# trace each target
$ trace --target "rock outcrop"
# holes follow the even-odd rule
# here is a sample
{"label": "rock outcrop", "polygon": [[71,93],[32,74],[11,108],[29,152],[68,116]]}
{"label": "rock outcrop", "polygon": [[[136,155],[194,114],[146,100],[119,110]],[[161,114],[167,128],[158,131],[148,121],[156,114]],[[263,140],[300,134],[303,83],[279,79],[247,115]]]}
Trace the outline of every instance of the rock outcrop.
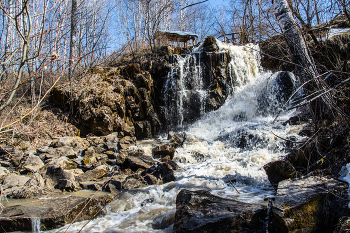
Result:
{"label": "rock outcrop", "polygon": [[182,190],[178,195],[176,201],[176,208],[175,221],[173,231],[177,233],[192,232],[190,233],[199,232],[247,232],[251,231],[258,232],[267,232],[264,228],[264,221],[267,215],[267,210],[266,206],[255,204],[249,204],[237,201],[222,198],[212,195],[207,191],[202,190],[196,191]]}

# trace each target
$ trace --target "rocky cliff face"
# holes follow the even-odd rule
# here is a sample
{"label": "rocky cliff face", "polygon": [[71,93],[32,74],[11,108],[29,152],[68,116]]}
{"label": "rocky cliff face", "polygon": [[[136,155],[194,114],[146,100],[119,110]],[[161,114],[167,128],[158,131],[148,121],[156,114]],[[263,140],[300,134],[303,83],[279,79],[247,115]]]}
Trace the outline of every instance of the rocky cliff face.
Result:
{"label": "rocky cliff face", "polygon": [[208,37],[198,52],[192,55],[177,55],[175,50],[165,47],[160,49],[157,53],[158,59],[152,59],[115,67],[94,67],[90,73],[70,84],[65,84],[55,87],[52,94],[52,101],[57,105],[70,111],[70,99],[72,98],[74,114],[75,119],[82,136],[91,133],[97,135],[106,135],[113,132],[120,132],[122,136],[135,136],[139,139],[149,138],[178,125],[185,125],[194,121],[200,117],[202,113],[220,108],[232,90],[233,80],[229,64],[232,59],[229,52],[220,52],[215,37]]}

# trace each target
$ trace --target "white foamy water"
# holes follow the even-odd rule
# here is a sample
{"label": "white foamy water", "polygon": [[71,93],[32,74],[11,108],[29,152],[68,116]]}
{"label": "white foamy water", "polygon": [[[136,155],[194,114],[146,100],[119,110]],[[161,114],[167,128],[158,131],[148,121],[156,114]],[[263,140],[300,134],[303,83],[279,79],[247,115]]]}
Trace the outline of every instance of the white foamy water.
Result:
{"label": "white foamy water", "polygon": [[[81,232],[140,232],[172,232],[172,223],[174,218],[176,197],[180,190],[185,189],[193,190],[204,189],[215,195],[251,203],[261,202],[266,197],[274,194],[273,189],[270,185],[263,169],[264,165],[285,155],[284,146],[285,141],[279,138],[300,138],[297,134],[302,126],[281,125],[294,113],[282,114],[276,122],[272,124],[274,117],[271,113],[271,106],[267,107],[263,105],[259,98],[264,98],[271,105],[277,104],[276,99],[277,87],[271,84],[275,74],[267,73],[259,74],[258,56],[255,51],[243,62],[237,61],[236,67],[243,70],[235,71],[240,81],[234,86],[233,95],[229,97],[224,105],[217,110],[203,115],[202,118],[188,128],[186,141],[182,147],[176,149],[174,160],[179,164],[179,169],[175,171],[176,181],[156,186],[149,186],[141,190],[133,190],[123,193],[118,200],[113,201],[108,207],[106,215],[91,221]],[[246,47],[237,47],[238,52],[231,46],[221,44],[221,49],[230,50],[233,57],[235,53],[244,60],[240,54]],[[67,232],[78,232],[86,222],[72,224]],[[49,232],[65,232],[66,227]],[[230,183],[227,177],[228,176],[240,193],[235,190]]]}

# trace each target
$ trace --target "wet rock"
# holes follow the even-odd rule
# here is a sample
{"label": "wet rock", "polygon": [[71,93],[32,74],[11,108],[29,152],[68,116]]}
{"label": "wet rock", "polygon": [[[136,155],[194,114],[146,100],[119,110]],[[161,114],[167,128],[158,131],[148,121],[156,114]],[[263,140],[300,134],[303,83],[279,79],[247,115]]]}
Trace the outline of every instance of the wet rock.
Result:
{"label": "wet rock", "polygon": [[136,145],[136,137],[135,137],[126,136],[119,140],[119,141],[118,145],[120,149],[127,149],[132,146]]}
{"label": "wet rock", "polygon": [[152,138],[152,129],[151,125],[149,121],[138,121],[134,123],[135,131],[135,135],[137,139],[143,139]]}
{"label": "wet rock", "polygon": [[44,166],[44,164],[42,160],[41,160],[39,156],[33,155],[35,154],[30,153],[28,157],[26,158],[21,166],[21,169],[19,170],[26,172],[33,172],[33,173],[38,171],[38,170]]}
{"label": "wet rock", "polygon": [[166,156],[162,158],[161,157],[161,162],[164,162],[162,163],[166,162],[165,163],[167,162],[171,160],[170,156],[168,155]]}
{"label": "wet rock", "polygon": [[170,143],[165,144],[154,147],[152,150],[152,153],[154,158],[161,158],[166,156],[170,156],[170,159],[173,159],[175,151],[174,144]]}
{"label": "wet rock", "polygon": [[132,156],[128,156],[123,165],[130,168],[134,171],[135,171],[140,168],[145,169],[150,168],[150,165],[145,162],[141,158]]}
{"label": "wet rock", "polygon": [[77,187],[78,188],[75,183],[70,180],[66,179],[60,179],[58,183],[58,188],[62,190],[69,191],[76,191]]}
{"label": "wet rock", "polygon": [[172,131],[171,130],[168,134],[168,140],[174,144],[175,148],[183,145],[183,144],[186,139],[186,133],[184,132],[176,133]]}
{"label": "wet rock", "polygon": [[290,162],[282,160],[277,161],[271,162],[265,165],[264,164],[264,169],[273,188],[277,191],[278,184],[280,181],[295,177],[296,173],[295,169]]}
{"label": "wet rock", "polygon": [[177,195],[176,202],[176,207],[175,220],[173,230],[174,233],[187,232],[254,232],[267,232],[264,228],[264,224],[267,213],[266,207],[261,205],[245,203],[233,200],[227,199],[212,195],[207,191],[201,190],[195,191],[191,191],[184,189]]}
{"label": "wet rock", "polygon": [[169,164],[172,168],[173,170],[177,170],[179,167],[177,163],[175,161],[171,160],[166,163]]}
{"label": "wet rock", "polygon": [[119,193],[122,188],[123,190],[123,183],[119,181],[115,180],[110,180],[107,184],[104,191],[109,192],[113,194]]}
{"label": "wet rock", "polygon": [[[174,172],[172,168],[169,164],[163,163],[157,166],[153,166],[145,170],[141,175],[144,176],[147,174],[150,174],[159,179],[164,183],[170,182],[175,180]],[[154,183],[153,179],[152,182],[153,183]]]}
{"label": "wet rock", "polygon": [[129,126],[125,127],[123,131],[124,135],[124,136],[128,136],[133,137],[135,136],[135,128],[132,126]]}
{"label": "wet rock", "polygon": [[92,170],[87,171],[82,175],[78,177],[77,176],[77,180],[82,181],[86,181],[90,180],[90,181],[98,179],[108,175],[109,170],[107,165],[101,165]]}
{"label": "wet rock", "polygon": [[339,198],[346,194],[347,196],[347,184],[331,178],[311,176],[309,177],[297,180],[287,180],[281,181],[278,185],[277,196],[272,208],[273,214],[273,221],[271,222],[269,232],[331,232],[332,222],[339,215],[340,207],[347,203],[340,200],[341,202],[338,207],[332,206],[332,201],[337,197],[339,203]]}
{"label": "wet rock", "polygon": [[[40,218],[41,230],[45,231],[61,227],[72,222],[78,215],[77,221],[87,220],[94,216],[98,212],[102,206],[106,205],[110,200],[110,196],[100,193],[90,200],[90,198],[80,197],[71,195],[63,197],[50,197],[34,200],[30,199],[18,205],[9,206],[5,206],[2,212],[2,217],[0,220],[0,224],[5,232],[17,231],[31,231],[32,229],[31,218]],[[23,216],[28,218],[16,218],[16,216]],[[5,218],[10,216],[10,219]],[[82,212],[78,217],[81,210]]]}
{"label": "wet rock", "polygon": [[152,222],[152,228],[155,229],[165,229],[167,228],[175,222],[175,215],[176,211],[174,210],[167,213],[156,217]]}

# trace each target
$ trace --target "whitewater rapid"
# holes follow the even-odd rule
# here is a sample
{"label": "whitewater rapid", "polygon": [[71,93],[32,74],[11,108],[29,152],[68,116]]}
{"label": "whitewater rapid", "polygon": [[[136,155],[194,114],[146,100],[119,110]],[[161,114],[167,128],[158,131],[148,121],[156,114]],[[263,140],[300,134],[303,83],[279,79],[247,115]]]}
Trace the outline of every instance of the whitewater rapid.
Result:
{"label": "whitewater rapid", "polygon": [[[263,167],[268,162],[279,159],[285,155],[285,141],[280,138],[289,138],[300,139],[298,133],[302,126],[292,126],[283,123],[297,112],[282,113],[278,119],[273,123],[275,113],[271,114],[270,108],[262,109],[258,106],[262,91],[271,105],[278,104],[275,97],[276,91],[275,86],[270,84],[276,74],[269,72],[260,72],[256,61],[251,62],[246,59],[257,59],[255,51],[251,56],[247,56],[245,61],[241,59],[237,62],[239,66],[244,66],[245,70],[233,71],[240,77],[241,84],[234,87],[233,94],[228,98],[223,106],[217,110],[209,113],[204,113],[199,120],[186,129],[187,138],[183,146],[176,149],[174,159],[179,167],[175,172],[176,181],[160,185],[149,186],[142,189],[125,191],[121,194],[119,198],[111,203],[106,210],[105,216],[92,220],[81,232],[172,232],[172,224],[174,219],[176,207],[176,195],[183,189],[195,190],[202,189],[210,191],[212,194],[245,202],[254,203],[262,202],[266,197],[274,195],[273,189],[269,183]],[[86,221],[72,224],[67,232],[78,232]],[[150,153],[150,141],[146,143],[139,142],[138,147]],[[67,226],[65,227],[48,232],[64,232]],[[232,50],[236,52],[232,47],[226,48],[223,45],[221,49]],[[239,192],[231,185],[227,177],[231,180]],[[248,62],[254,65],[244,65]],[[238,48],[243,50],[248,48]]]}

